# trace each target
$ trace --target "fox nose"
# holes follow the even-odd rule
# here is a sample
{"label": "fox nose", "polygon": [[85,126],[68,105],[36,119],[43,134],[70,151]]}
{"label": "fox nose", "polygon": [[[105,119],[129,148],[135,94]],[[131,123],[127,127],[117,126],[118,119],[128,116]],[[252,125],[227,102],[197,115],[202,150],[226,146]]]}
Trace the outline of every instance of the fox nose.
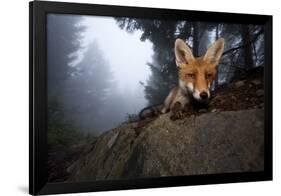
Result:
{"label": "fox nose", "polygon": [[208,96],[207,92],[204,91],[200,93],[200,95],[201,99],[205,100],[206,98],[207,100]]}

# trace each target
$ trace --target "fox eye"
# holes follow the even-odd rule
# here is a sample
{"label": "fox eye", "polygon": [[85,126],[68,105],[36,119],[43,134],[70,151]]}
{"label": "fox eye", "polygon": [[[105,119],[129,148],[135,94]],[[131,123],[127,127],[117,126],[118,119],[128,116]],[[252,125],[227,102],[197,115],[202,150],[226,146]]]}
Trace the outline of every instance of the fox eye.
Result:
{"label": "fox eye", "polygon": [[195,78],[195,74],[191,73],[187,73],[189,74],[186,74],[186,77],[193,79]]}
{"label": "fox eye", "polygon": [[206,76],[208,80],[209,79],[212,78],[212,74],[210,73],[209,72]]}

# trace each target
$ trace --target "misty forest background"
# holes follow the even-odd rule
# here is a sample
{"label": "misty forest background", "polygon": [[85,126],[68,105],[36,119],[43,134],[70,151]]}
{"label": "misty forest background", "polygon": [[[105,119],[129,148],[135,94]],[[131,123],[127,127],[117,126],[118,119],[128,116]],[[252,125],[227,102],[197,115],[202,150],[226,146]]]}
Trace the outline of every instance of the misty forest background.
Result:
{"label": "misty forest background", "polygon": [[[134,91],[121,91],[116,87],[119,79],[115,77],[114,72],[111,67],[111,61],[106,57],[97,40],[85,43],[85,36],[90,24],[83,22],[91,16],[57,15],[48,15],[47,33],[48,101],[48,139],[49,149],[66,148],[84,138],[95,137],[125,121],[136,120],[139,111],[145,107],[163,102],[170,89],[177,84],[178,78],[174,54],[174,42],[177,37],[186,41],[192,49],[195,56],[203,55],[210,44],[219,37],[225,37],[225,49],[218,70],[218,74],[212,89],[229,82],[253,69],[264,66],[264,30],[262,26],[253,25],[212,23],[193,21],[153,20],[129,18],[110,18],[119,29],[129,34],[138,33],[139,42],[151,42],[153,52],[150,59],[143,66],[149,67],[149,73],[138,73],[147,75],[147,79],[143,81],[138,81]],[[131,50],[120,45],[116,54]],[[142,97],[136,96],[137,92],[141,92]],[[109,45],[112,37],[107,37]],[[128,62],[133,67],[134,63]],[[123,77],[126,81],[126,73]],[[127,83],[132,82],[128,79]]]}

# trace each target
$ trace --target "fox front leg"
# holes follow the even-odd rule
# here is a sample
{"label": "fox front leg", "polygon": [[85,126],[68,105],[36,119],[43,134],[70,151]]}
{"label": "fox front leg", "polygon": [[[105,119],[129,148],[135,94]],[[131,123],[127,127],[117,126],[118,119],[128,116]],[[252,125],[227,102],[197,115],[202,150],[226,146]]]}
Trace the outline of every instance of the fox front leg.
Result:
{"label": "fox front leg", "polygon": [[175,99],[175,98],[179,92],[178,87],[174,87],[173,90],[172,88],[165,100],[162,108],[161,111],[162,114],[167,113],[169,111],[170,111],[171,108],[170,107],[172,106]]}
{"label": "fox front leg", "polygon": [[183,113],[183,109],[184,107],[180,102],[176,102],[171,109],[172,115],[171,113],[170,119],[173,120],[182,119],[184,115]]}

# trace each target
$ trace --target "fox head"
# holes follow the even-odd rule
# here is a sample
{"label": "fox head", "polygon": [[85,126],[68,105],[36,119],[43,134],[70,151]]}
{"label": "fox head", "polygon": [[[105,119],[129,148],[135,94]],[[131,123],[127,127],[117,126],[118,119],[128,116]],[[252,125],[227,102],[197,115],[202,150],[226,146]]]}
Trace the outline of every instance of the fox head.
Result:
{"label": "fox head", "polygon": [[220,38],[211,45],[203,56],[199,57],[194,57],[194,56],[191,50],[182,39],[176,39],[175,44],[175,48],[176,64],[178,68],[179,72],[179,84],[180,88],[183,92],[187,94],[191,94],[193,98],[197,101],[202,102],[208,102],[210,97],[210,89],[212,82],[215,78],[216,72],[216,68],[222,55],[224,48],[224,39]]}

